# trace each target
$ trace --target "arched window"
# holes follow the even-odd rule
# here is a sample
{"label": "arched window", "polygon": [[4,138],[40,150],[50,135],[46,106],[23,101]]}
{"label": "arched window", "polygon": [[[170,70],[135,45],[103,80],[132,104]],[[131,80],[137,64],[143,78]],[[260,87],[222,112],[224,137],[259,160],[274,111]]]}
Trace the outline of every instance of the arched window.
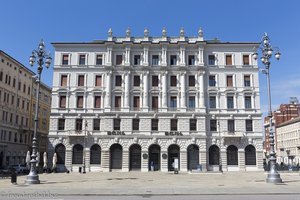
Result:
{"label": "arched window", "polygon": [[129,168],[131,170],[140,170],[141,168],[141,146],[137,144],[133,144],[133,146],[132,144],[129,150],[130,151]]}
{"label": "arched window", "polygon": [[227,165],[238,165],[238,150],[236,146],[232,145],[230,145],[229,147],[228,145],[227,152]]}
{"label": "arched window", "polygon": [[97,144],[95,144],[91,147],[90,152],[90,164],[101,164],[101,147]]}
{"label": "arched window", "polygon": [[188,170],[193,170],[197,169],[197,167],[199,163],[199,147],[197,145],[193,144],[192,144],[188,146],[187,151],[188,166]]}
{"label": "arched window", "polygon": [[247,147],[246,145],[245,152],[245,164],[248,165],[256,165],[256,151],[254,146],[250,145],[248,145]]}
{"label": "arched window", "polygon": [[122,146],[119,144],[113,144],[110,148],[110,169],[122,169]]}
{"label": "arched window", "polygon": [[58,144],[55,148],[55,152],[57,155],[57,164],[65,164],[65,153],[66,149],[64,145],[62,144]]}
{"label": "arched window", "polygon": [[83,164],[83,149],[82,145],[78,144],[76,144],[73,148],[72,160],[72,164]]}
{"label": "arched window", "polygon": [[209,152],[209,165],[219,165],[220,155],[220,151],[218,146],[214,145],[212,145],[211,147],[210,145]]}

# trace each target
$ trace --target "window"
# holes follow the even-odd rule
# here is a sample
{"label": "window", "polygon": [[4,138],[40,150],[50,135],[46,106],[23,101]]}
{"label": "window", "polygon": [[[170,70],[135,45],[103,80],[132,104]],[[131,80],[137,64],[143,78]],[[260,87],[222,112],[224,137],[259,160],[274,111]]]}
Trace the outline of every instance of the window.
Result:
{"label": "window", "polygon": [[95,97],[94,102],[94,108],[101,108],[101,96],[95,96],[94,99]]}
{"label": "window", "polygon": [[69,55],[63,55],[62,58],[63,56],[62,61],[62,65],[68,65],[69,63]]}
{"label": "window", "polygon": [[24,84],[23,87],[23,92],[26,93],[26,84]]}
{"label": "window", "polygon": [[213,87],[217,86],[216,85],[215,75],[210,75],[209,78],[209,86]]}
{"label": "window", "polygon": [[139,110],[140,106],[140,97],[138,96],[134,96],[133,99],[133,104],[134,110]]}
{"label": "window", "polygon": [[157,110],[158,108],[158,96],[152,96],[152,110]]}
{"label": "window", "polygon": [[177,126],[178,120],[176,119],[171,119],[171,131],[177,131]]}
{"label": "window", "polygon": [[190,119],[190,131],[196,131],[197,129],[197,119]]}
{"label": "window", "polygon": [[155,75],[153,76],[152,77],[152,87],[158,87],[158,82],[159,84],[158,78],[158,77],[159,76]]}
{"label": "window", "polygon": [[3,79],[3,72],[1,70],[0,75],[0,81],[4,80]]}
{"label": "window", "polygon": [[249,65],[250,64],[249,61],[249,55],[243,55],[243,65]]}
{"label": "window", "polygon": [[175,55],[171,55],[170,58],[170,64],[171,66],[176,65],[177,65],[177,56]]}
{"label": "window", "polygon": [[140,76],[134,76],[134,85],[135,87],[139,87],[140,85]]}
{"label": "window", "polygon": [[122,65],[123,56],[121,55],[116,55],[116,65]]}
{"label": "window", "polygon": [[14,77],[13,82],[13,87],[15,87],[16,83],[16,79]]}
{"label": "window", "polygon": [[96,75],[95,78],[95,86],[100,87],[102,86],[102,76],[100,75]]}
{"label": "window", "polygon": [[67,86],[67,75],[61,75],[61,86],[63,87]]}
{"label": "window", "polygon": [[78,86],[84,86],[84,75],[78,75]]}
{"label": "window", "polygon": [[176,76],[170,76],[170,86],[175,87],[176,87],[177,83],[177,79]]}
{"label": "window", "polygon": [[248,131],[252,132],[253,130],[253,125],[252,120],[246,120],[246,131]]}
{"label": "window", "polygon": [[175,96],[171,96],[170,99],[170,106],[171,110],[176,110],[177,106],[177,97]]}
{"label": "window", "polygon": [[60,96],[59,103],[59,108],[66,108],[66,96]]}
{"label": "window", "polygon": [[121,86],[122,84],[122,76],[121,75],[117,75],[116,77],[115,75],[115,86]]}
{"label": "window", "polygon": [[194,110],[195,108],[195,96],[189,96],[188,107],[189,105],[189,110]]}
{"label": "window", "polygon": [[210,108],[216,108],[216,96],[210,96],[209,99],[209,104]]}
{"label": "window", "polygon": [[250,79],[250,75],[245,75],[244,78],[244,86],[246,87],[250,87],[251,85]]}
{"label": "window", "polygon": [[21,82],[18,82],[18,90],[21,90]]}
{"label": "window", "polygon": [[76,119],[76,131],[81,131],[82,129],[82,121],[84,120],[80,119]]}
{"label": "window", "polygon": [[232,65],[232,55],[226,55],[226,65]]}
{"label": "window", "polygon": [[227,108],[229,109],[233,109],[234,107],[234,100],[233,96],[227,96]]}
{"label": "window", "polygon": [[195,56],[193,55],[189,55],[188,58],[188,65],[195,65]]}
{"label": "window", "polygon": [[195,87],[195,76],[189,76],[189,86],[191,87]]}
{"label": "window", "polygon": [[30,95],[30,86],[28,86],[28,90],[26,91],[28,91],[28,95]]}
{"label": "window", "polygon": [[252,108],[251,101],[251,96],[245,96],[245,108],[247,109],[248,107],[248,109]]}
{"label": "window", "polygon": [[233,87],[233,76],[232,75],[228,75],[226,79],[227,87]]}
{"label": "window", "polygon": [[158,121],[159,123],[158,119],[151,119],[151,130],[154,131],[158,131]]}
{"label": "window", "polygon": [[93,120],[93,130],[97,130],[100,131],[100,119],[96,118],[94,119]]}
{"label": "window", "polygon": [[140,65],[141,60],[141,56],[139,55],[134,55],[134,65]]}
{"label": "window", "polygon": [[[20,98],[17,98],[17,107],[21,106],[20,105]],[[4,92],[4,96],[5,98],[5,94]],[[5,100],[4,99],[4,101],[5,101]]]}
{"label": "window", "polygon": [[77,96],[77,108],[83,108],[83,96]]}
{"label": "window", "polygon": [[228,132],[234,132],[235,131],[235,127],[234,120],[228,120]]}
{"label": "window", "polygon": [[152,65],[158,65],[159,63],[159,56],[157,55],[152,55]]}
{"label": "window", "polygon": [[85,65],[86,55],[79,55],[79,65]]}
{"label": "window", "polygon": [[58,119],[58,130],[65,130],[65,119]]}
{"label": "window", "polygon": [[14,103],[14,96],[12,94],[11,99],[11,105],[15,104]]}
{"label": "window", "polygon": [[96,55],[96,65],[102,65],[103,63],[103,55],[102,54],[100,55]]}
{"label": "window", "polygon": [[113,122],[113,126],[114,130],[120,130],[121,120],[122,119],[114,119]]}
{"label": "window", "polygon": [[133,130],[139,130],[139,124],[140,120],[138,119],[133,119],[132,122],[132,126]]}
{"label": "window", "polygon": [[121,106],[121,96],[115,96],[115,108],[116,110],[120,110]]}
{"label": "window", "polygon": [[215,56],[216,55],[209,55],[208,58],[208,64],[211,65],[215,65],[215,59],[216,61]]}
{"label": "window", "polygon": [[213,119],[211,119],[210,122],[210,131],[217,131],[217,120]]}

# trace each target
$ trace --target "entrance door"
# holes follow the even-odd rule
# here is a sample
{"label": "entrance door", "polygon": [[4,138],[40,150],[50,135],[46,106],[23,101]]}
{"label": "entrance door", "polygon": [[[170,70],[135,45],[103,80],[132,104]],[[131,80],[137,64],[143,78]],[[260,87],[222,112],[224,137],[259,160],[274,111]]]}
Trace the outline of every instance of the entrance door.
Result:
{"label": "entrance door", "polygon": [[199,165],[199,149],[197,145],[190,145],[188,148],[188,170],[196,170],[197,168],[198,163]]}
{"label": "entrance door", "polygon": [[[170,171],[174,171],[174,168],[172,164],[174,163],[174,159],[176,158],[178,159],[178,163],[180,163],[180,151],[178,146],[176,145],[170,145],[168,149],[168,170]],[[181,164],[179,164],[178,169],[180,165]]]}
{"label": "entrance door", "polygon": [[140,170],[141,168],[141,149],[140,145],[135,144],[130,147],[130,170]]}
{"label": "entrance door", "polygon": [[151,169],[152,167],[154,171],[160,170],[160,146],[158,145],[151,145],[149,148],[149,171],[153,170]]}
{"label": "entrance door", "polygon": [[122,169],[122,146],[119,144],[113,144],[110,148],[110,168],[111,170],[116,169]]}

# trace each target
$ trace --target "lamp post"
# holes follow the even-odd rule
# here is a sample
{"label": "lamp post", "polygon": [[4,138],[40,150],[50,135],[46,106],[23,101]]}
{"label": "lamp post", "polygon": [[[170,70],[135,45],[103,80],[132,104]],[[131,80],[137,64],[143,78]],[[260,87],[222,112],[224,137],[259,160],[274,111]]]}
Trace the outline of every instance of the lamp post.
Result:
{"label": "lamp post", "polygon": [[40,42],[37,50],[33,50],[29,61],[31,66],[33,66],[37,57],[37,62],[38,66],[37,69],[36,82],[37,86],[36,95],[35,114],[34,123],[34,129],[32,147],[32,152],[30,164],[30,171],[25,182],[28,184],[39,184],[40,182],[36,167],[37,159],[36,161],[37,153],[37,128],[38,124],[39,104],[39,96],[40,84],[41,76],[44,63],[46,68],[50,68],[49,67],[51,63],[52,59],[50,56],[50,53],[46,53],[45,49],[45,45],[43,41],[42,39]]}
{"label": "lamp post", "polygon": [[85,148],[86,144],[86,130],[88,123],[87,125],[87,120],[85,120],[85,125],[84,123],[85,128],[84,133],[84,140],[83,147],[84,145],[83,150],[83,173],[85,174],[86,173],[86,169],[84,168],[86,168],[85,155],[85,150],[86,146]]}
{"label": "lamp post", "polygon": [[[274,145],[274,129],[272,121],[272,114],[271,101],[270,80],[270,72],[269,74],[270,66],[270,60],[273,54],[273,50],[268,36],[265,32],[264,35],[259,47],[261,51],[261,56],[260,58],[262,63],[265,67],[266,68],[261,71],[266,75],[268,91],[268,109],[269,127],[269,131],[270,151],[269,155],[270,165],[270,169],[267,175],[266,182],[269,183],[281,183],[282,181],[278,172],[275,165],[276,163],[276,155]],[[275,57],[278,61],[280,58],[281,53],[280,55],[279,49],[274,47],[274,49],[276,49]],[[256,61],[259,55],[256,51],[254,54],[253,52],[253,57]]]}

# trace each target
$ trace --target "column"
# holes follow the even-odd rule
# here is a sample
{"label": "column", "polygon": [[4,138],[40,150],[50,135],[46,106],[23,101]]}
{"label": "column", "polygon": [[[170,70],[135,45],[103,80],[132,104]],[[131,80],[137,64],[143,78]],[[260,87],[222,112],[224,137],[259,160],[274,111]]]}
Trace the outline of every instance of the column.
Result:
{"label": "column", "polygon": [[144,86],[143,90],[144,88],[143,95],[143,107],[144,111],[147,111],[149,107],[149,99],[148,95],[149,89],[149,81],[148,79],[149,75],[149,71],[145,71],[143,75],[143,82]]}
{"label": "column", "polygon": [[246,171],[245,164],[245,151],[243,149],[239,149],[238,152],[238,160],[239,170],[242,171]]}
{"label": "column", "polygon": [[205,108],[205,104],[204,89],[204,80],[203,75],[204,77],[204,72],[202,73],[200,73],[199,80],[199,84],[200,86],[199,91],[200,89],[199,93],[200,97],[199,96],[200,100],[200,105],[199,103],[200,108]]}
{"label": "column", "polygon": [[182,72],[181,75],[180,79],[181,89],[180,110],[182,111],[186,111],[186,106],[187,108],[186,103],[186,72]]}
{"label": "column", "polygon": [[183,46],[181,47],[180,48],[180,65],[185,66],[185,47]]}
{"label": "column", "polygon": [[[141,171],[144,172],[148,172],[149,162],[149,157],[148,159],[149,156],[148,151],[148,149],[142,149],[141,156],[142,156],[141,161]],[[148,157],[146,158],[143,158],[144,153],[145,154],[147,154],[148,156]]]}
{"label": "column", "polygon": [[111,79],[112,73],[110,70],[108,73],[107,71],[106,78],[106,88],[105,103],[105,110],[108,110],[109,111],[111,107]]}
{"label": "column", "polygon": [[101,150],[101,164],[103,172],[109,172],[110,170],[110,165],[109,167],[110,159],[109,150]]}
{"label": "column", "polygon": [[202,166],[202,171],[205,172],[207,171],[207,153],[205,149],[200,149],[199,152],[199,162]]}
{"label": "column", "polygon": [[168,75],[166,74],[168,74],[166,70],[164,73],[163,71],[162,78],[162,107],[163,109],[167,109],[167,97],[168,99],[167,90],[167,82],[168,84],[167,77]]}
{"label": "column", "polygon": [[198,65],[204,65],[203,58],[203,48],[201,47],[199,47],[198,58]]}
{"label": "column", "polygon": [[106,58],[106,65],[111,66],[112,64],[112,47],[107,47]]}
{"label": "column", "polygon": [[66,148],[65,157],[65,163],[66,169],[70,171],[71,173],[72,169],[72,148]]}
{"label": "column", "polygon": [[149,64],[148,58],[149,56],[148,57],[149,47],[147,46],[144,47],[143,60],[143,64],[144,66],[148,66]]}
{"label": "column", "polygon": [[124,172],[128,172],[129,170],[129,152],[128,150],[124,151],[123,149],[122,155],[123,159],[122,157],[122,171]]}
{"label": "column", "polygon": [[124,101],[124,109],[128,111],[129,111],[130,105],[129,107],[130,97],[130,71],[126,71],[128,72],[125,72],[124,77],[125,75],[125,84],[124,88],[125,86]]}
{"label": "column", "polygon": [[161,58],[162,62],[161,60],[161,66],[166,66],[167,64],[167,47],[162,47],[162,51]]}
{"label": "column", "polygon": [[187,152],[186,150],[184,151],[180,151],[180,168],[179,170],[183,172],[187,172]]}
{"label": "column", "polygon": [[227,154],[226,149],[221,149],[221,154],[220,154],[222,162],[222,170],[225,171],[223,172],[228,171],[227,164]]}
{"label": "column", "polygon": [[124,65],[127,66],[131,65],[130,64],[130,48],[128,45],[125,49],[125,61]]}
{"label": "column", "polygon": [[86,147],[85,150],[85,158],[86,172],[91,172],[90,163],[90,148]]}

